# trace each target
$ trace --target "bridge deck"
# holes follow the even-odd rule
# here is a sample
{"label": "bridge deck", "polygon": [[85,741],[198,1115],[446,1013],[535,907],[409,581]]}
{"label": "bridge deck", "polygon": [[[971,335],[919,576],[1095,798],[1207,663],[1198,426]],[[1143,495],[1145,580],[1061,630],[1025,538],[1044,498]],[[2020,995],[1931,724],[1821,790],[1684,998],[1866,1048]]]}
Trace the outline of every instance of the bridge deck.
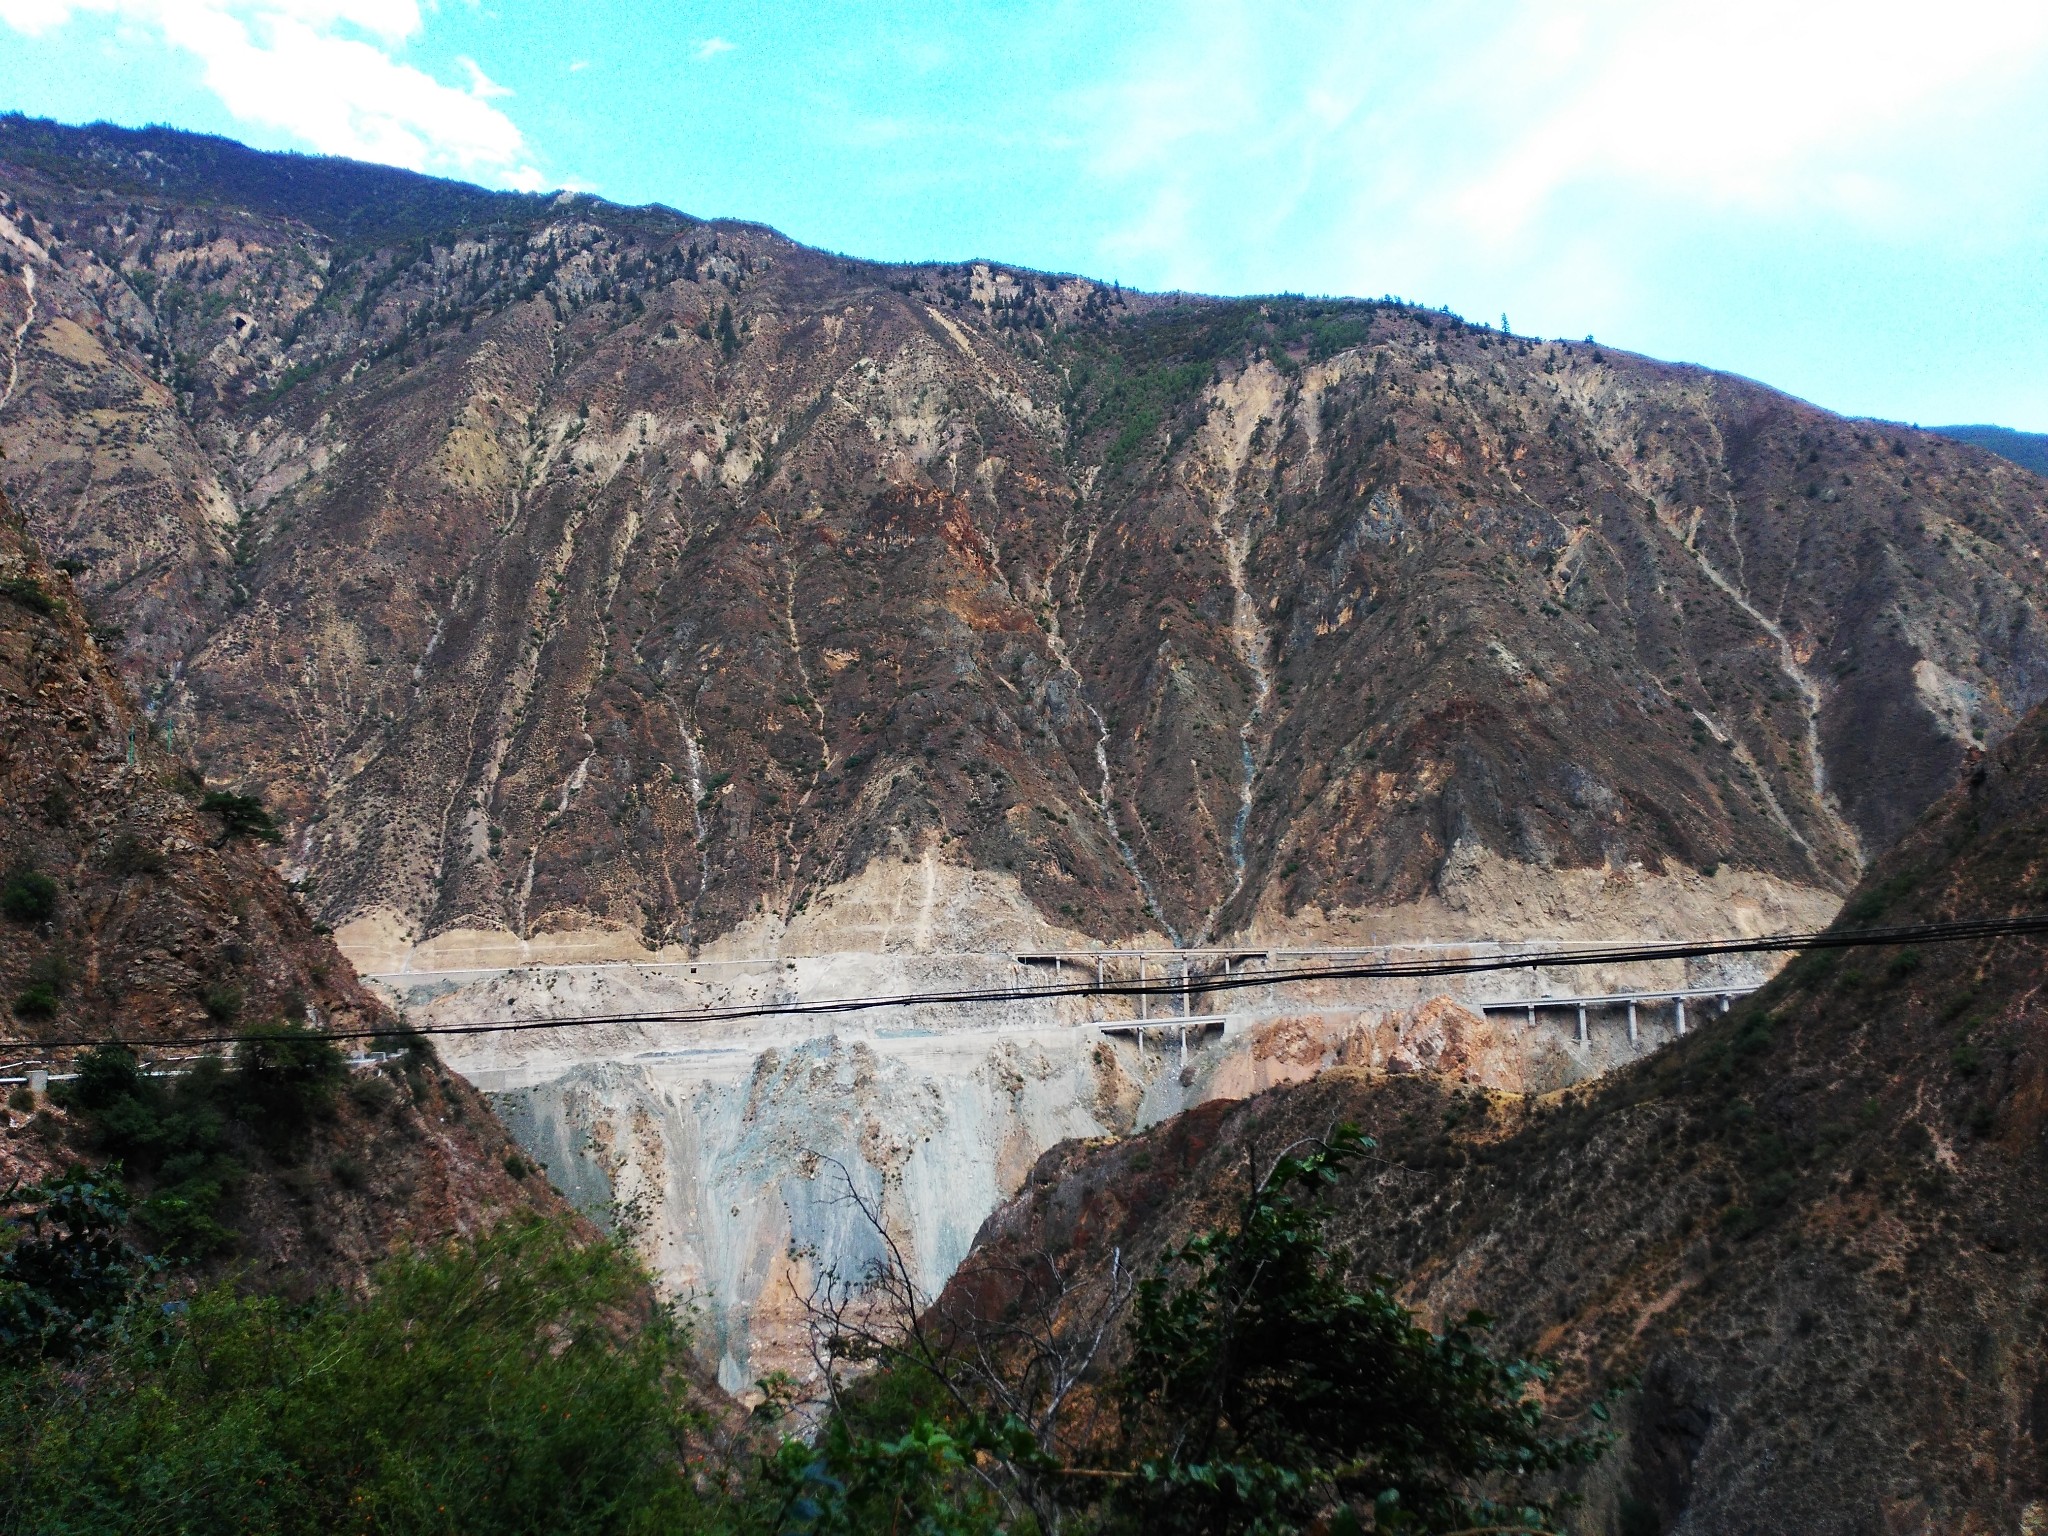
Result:
{"label": "bridge deck", "polygon": [[1713,998],[1731,1001],[1758,989],[1747,984],[1692,988],[1664,988],[1581,996],[1555,995],[1482,1002],[1475,1005],[1481,1012],[1504,1011],[1524,1011],[1530,1008],[1616,1006],[1632,1003],[1642,1004]]}
{"label": "bridge deck", "polygon": [[1686,1033],[1686,1004],[1688,1000],[1719,999],[1721,1013],[1728,1012],[1734,1000],[1758,989],[1755,985],[1732,985],[1716,987],[1664,989],[1577,996],[1552,996],[1481,1002],[1476,1005],[1482,1013],[1521,1011],[1533,1027],[1538,1008],[1572,1008],[1576,1010],[1576,1039],[1581,1047],[1588,1043],[1588,1012],[1589,1008],[1626,1006],[1630,1044],[1639,1042],[1638,1005],[1672,1003],[1676,1030],[1681,1037]]}

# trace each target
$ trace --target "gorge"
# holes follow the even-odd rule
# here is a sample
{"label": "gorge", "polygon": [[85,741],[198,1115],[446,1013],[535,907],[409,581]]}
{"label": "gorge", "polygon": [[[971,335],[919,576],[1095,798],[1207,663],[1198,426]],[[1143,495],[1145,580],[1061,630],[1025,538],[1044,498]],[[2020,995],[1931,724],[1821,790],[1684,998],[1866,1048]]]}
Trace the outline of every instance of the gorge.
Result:
{"label": "gorge", "polygon": [[[160,130],[74,129],[0,118],[0,485],[74,583],[155,737],[279,818],[281,871],[345,956],[422,1024],[709,1000],[1003,981],[1025,955],[1703,937],[1821,927],[1862,872],[2048,692],[2043,479],[1971,445],[1892,424],[1842,419],[1747,381],[1574,342],[1511,335],[1404,302],[1159,296],[988,263],[873,265],[803,248],[763,228],[571,195],[517,196]],[[709,1298],[716,1365],[732,1390],[795,1358],[793,1296],[813,1252],[857,1264],[857,1238],[817,1185],[821,1155],[896,1193],[932,1290],[1043,1151],[1339,1062],[1386,1068],[1419,1036],[1482,1087],[1547,1092],[1624,1058],[1610,1021],[1590,1046],[1471,1011],[1506,991],[1274,997],[1171,1071],[1081,1010],[1040,1017],[883,1018],[837,1033],[779,1027],[712,1041],[668,1025],[443,1042],[571,1197],[632,1220],[656,1272]],[[1755,984],[1756,974],[1610,976],[1612,988]]]}

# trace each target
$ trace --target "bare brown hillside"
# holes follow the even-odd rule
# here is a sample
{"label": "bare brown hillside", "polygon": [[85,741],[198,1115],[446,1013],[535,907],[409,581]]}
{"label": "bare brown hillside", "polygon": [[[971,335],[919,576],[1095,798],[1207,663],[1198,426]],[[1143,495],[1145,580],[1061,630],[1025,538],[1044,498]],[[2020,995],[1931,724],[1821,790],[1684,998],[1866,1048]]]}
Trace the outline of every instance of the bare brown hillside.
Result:
{"label": "bare brown hillside", "polygon": [[[160,746],[103,658],[67,576],[44,562],[0,498],[0,881],[6,889],[0,937],[0,1053],[13,1075],[76,1066],[78,1049],[46,1042],[118,1038],[164,1068],[231,1047],[203,1041],[292,1018],[348,1038],[359,1051],[381,1030],[387,1051],[401,1046],[394,1019],[359,984],[352,969],[261,855],[261,846],[208,808],[199,775]],[[512,1144],[485,1102],[418,1042],[406,1057],[356,1072],[295,1146],[271,1148],[243,1138],[234,1151],[244,1169],[222,1212],[239,1239],[224,1259],[253,1265],[257,1279],[294,1288],[355,1279],[391,1246],[468,1232],[524,1208],[561,1209],[539,1173],[515,1178],[504,1162]],[[106,1156],[82,1121],[54,1101],[16,1086],[0,1118],[0,1189]]]}
{"label": "bare brown hillside", "polygon": [[1825,899],[1909,825],[1979,742],[1995,742],[2048,688],[2040,555],[2048,485],[2003,459],[1927,433],[1835,417],[1752,383],[1582,345],[1509,337],[1401,303],[1167,299],[996,266],[880,267],[809,251],[762,229],[577,198],[522,198],[161,131],[78,130],[0,121],[0,333],[8,350],[4,482],[103,622],[155,722],[223,782],[277,805],[315,910],[335,924],[369,915],[405,941],[461,926],[531,936],[598,925],[648,941],[698,945],[752,918],[783,919],[878,858],[942,857],[1008,876],[1049,921],[1100,938],[1167,930],[1185,939],[1433,902],[1441,927],[1508,927],[1520,895],[1571,879],[1618,886],[1722,868]]}
{"label": "bare brown hillside", "polygon": [[[1551,1355],[1562,1367],[1553,1406],[1566,1415],[1618,1387],[1621,1440],[1593,1477],[1574,1529],[1637,1536],[1655,1532],[1945,1533],[2035,1531],[2048,1516],[2048,1206],[2048,1038],[2039,1005],[2047,958],[2036,939],[1805,957],[1725,1019],[1590,1088],[1542,1098],[1485,1094],[1433,1076],[1388,1077],[1343,1069],[1245,1101],[1212,1104],[1120,1144],[1069,1144],[1046,1155],[1018,1199],[988,1221],[964,1272],[1004,1273],[1004,1257],[1045,1252],[1099,1267],[1114,1248],[1142,1264],[1179,1236],[1228,1217],[1248,1166],[1347,1120],[1378,1138],[1385,1159],[1339,1189],[1337,1226],[1361,1269],[1405,1277],[1414,1305],[1439,1318],[1477,1305],[1496,1315],[1504,1345]],[[1908,922],[2037,910],[2048,891],[2048,722],[2038,712],[1989,753],[1859,886],[1844,921]]]}

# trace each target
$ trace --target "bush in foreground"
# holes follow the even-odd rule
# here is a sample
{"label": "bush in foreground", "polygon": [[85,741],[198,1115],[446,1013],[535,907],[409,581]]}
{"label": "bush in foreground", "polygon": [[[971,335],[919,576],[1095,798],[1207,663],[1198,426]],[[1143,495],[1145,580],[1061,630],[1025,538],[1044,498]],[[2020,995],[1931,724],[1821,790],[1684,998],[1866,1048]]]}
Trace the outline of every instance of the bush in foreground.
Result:
{"label": "bush in foreground", "polygon": [[82,1364],[0,1371],[0,1531],[28,1533],[203,1532],[617,1532],[705,1530],[712,1508],[694,1488],[684,1454],[693,1422],[680,1369],[683,1337],[666,1315],[645,1316],[644,1275],[610,1243],[577,1243],[563,1224],[532,1220],[465,1246],[391,1260],[363,1301],[331,1296],[301,1306],[216,1285],[178,1304],[147,1294],[131,1309],[108,1349]]}

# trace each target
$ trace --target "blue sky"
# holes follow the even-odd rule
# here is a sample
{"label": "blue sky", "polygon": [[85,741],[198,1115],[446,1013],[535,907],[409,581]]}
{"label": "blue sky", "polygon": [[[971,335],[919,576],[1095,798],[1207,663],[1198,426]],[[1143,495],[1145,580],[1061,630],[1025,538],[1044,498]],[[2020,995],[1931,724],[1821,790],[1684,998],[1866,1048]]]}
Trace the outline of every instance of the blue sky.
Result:
{"label": "blue sky", "polygon": [[1581,336],[1755,376],[1840,411],[1928,423],[1982,421],[2048,431],[2048,0],[1422,0],[1294,5],[1285,0],[979,0],[979,4],[452,0],[0,0],[0,106],[73,121],[166,122],[272,146],[346,153],[504,186],[578,186],[614,199],[755,219],[827,248],[880,258],[983,257],[1156,288],[1397,295],[1538,334]]}

